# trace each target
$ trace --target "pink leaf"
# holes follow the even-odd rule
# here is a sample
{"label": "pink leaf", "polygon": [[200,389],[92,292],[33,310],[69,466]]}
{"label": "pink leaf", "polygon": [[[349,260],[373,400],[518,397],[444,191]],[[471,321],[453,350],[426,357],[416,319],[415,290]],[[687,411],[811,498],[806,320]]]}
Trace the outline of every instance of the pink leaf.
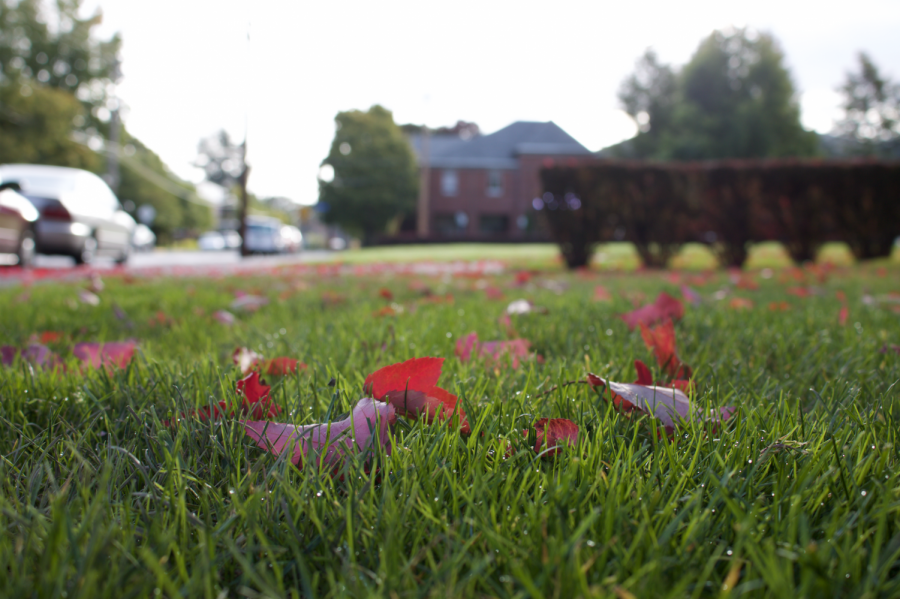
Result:
{"label": "pink leaf", "polygon": [[72,350],[73,355],[84,363],[94,368],[98,368],[104,365],[124,368],[132,358],[137,344],[133,339],[122,342],[100,343],[77,343]]}
{"label": "pink leaf", "polygon": [[615,406],[626,413],[634,411],[653,416],[661,422],[668,433],[672,433],[680,421],[700,421],[725,422],[733,413],[735,408],[727,407],[715,410],[706,418],[691,406],[689,398],[679,389],[604,381],[595,375],[589,375],[588,380],[594,387],[609,388]]}
{"label": "pink leaf", "polygon": [[365,398],[360,400],[348,418],[337,422],[299,426],[261,421],[244,421],[246,434],[255,440],[258,446],[275,454],[280,455],[292,449],[291,462],[299,466],[312,451],[316,456],[324,451],[321,457],[324,463],[330,465],[335,464],[346,455],[358,453],[381,446],[390,454],[388,426],[394,419],[394,409],[391,405],[369,398]]}
{"label": "pink leaf", "polygon": [[233,325],[235,321],[235,316],[229,312],[225,310],[219,310],[214,313],[213,316],[216,320],[222,324],[229,326]]}

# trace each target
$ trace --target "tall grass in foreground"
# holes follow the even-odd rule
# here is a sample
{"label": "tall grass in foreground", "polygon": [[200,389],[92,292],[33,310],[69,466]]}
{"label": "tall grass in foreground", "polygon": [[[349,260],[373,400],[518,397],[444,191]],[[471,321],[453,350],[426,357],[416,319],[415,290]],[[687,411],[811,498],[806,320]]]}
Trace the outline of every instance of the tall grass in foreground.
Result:
{"label": "tall grass in foreground", "polygon": [[[22,289],[0,290],[0,341],[22,345],[33,332],[62,331],[74,340],[141,339],[142,354],[124,371],[42,372],[22,363],[0,370],[0,592],[9,597],[242,597],[357,596],[642,597],[797,596],[894,597],[900,595],[899,357],[889,347],[900,342],[900,317],[886,306],[860,301],[896,289],[896,271],[883,279],[863,270],[838,274],[808,299],[793,298],[773,278],[756,291],[730,290],[757,303],[752,311],[736,311],[711,296],[728,285],[724,274],[699,291],[707,298],[677,325],[680,356],[697,370],[696,402],[704,408],[737,405],[738,414],[720,431],[696,424],[667,439],[646,419],[628,419],[583,384],[538,395],[558,383],[583,377],[586,369],[620,382],[634,380],[633,358],[650,359],[641,339],[614,316],[632,307],[619,293],[677,291],[659,275],[609,275],[596,281],[549,273],[537,280],[556,284],[507,290],[508,275],[489,282],[506,288],[506,301],[489,301],[465,279],[427,279],[435,292],[455,294],[453,304],[420,303],[405,277],[306,279],[297,292],[281,301],[279,295],[299,286],[293,279],[108,281],[98,308],[70,303],[76,288],[68,283],[35,286],[28,302],[16,301]],[[442,425],[403,422],[393,427],[393,451],[346,462],[338,476],[311,468],[301,470],[256,448],[236,422],[188,422],[166,429],[160,420],[229,396],[239,375],[228,359],[236,345],[304,359],[310,370],[280,379],[268,377],[285,420],[300,424],[347,412],[361,395],[363,377],[380,366],[423,354],[447,357],[440,385],[461,396],[474,432],[467,439]],[[515,327],[547,361],[513,370],[461,363],[452,355],[456,339],[474,329],[485,340],[503,336],[496,319],[509,300],[528,296],[549,313],[518,318]],[[551,460],[525,449],[507,455],[508,441],[539,416],[572,418],[581,427],[579,445]],[[274,301],[229,329],[208,318],[212,311],[228,307],[235,289],[265,293]],[[396,317],[374,318],[380,286],[392,289],[405,311]],[[837,288],[849,297],[850,321],[839,327]],[[590,296],[600,282],[617,298],[611,303],[594,303]],[[769,312],[768,302],[788,300],[788,312]],[[343,303],[322,302],[324,290],[344,295]],[[134,324],[115,318],[114,301]],[[165,324],[147,322],[161,310]]]}

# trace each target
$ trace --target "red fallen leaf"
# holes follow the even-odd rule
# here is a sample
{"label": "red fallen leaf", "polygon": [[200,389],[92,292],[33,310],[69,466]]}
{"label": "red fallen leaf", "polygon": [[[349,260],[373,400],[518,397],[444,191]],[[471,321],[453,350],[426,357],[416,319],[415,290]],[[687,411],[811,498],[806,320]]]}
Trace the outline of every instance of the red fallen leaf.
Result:
{"label": "red fallen leaf", "polygon": [[849,313],[848,306],[845,305],[840,308],[838,320],[840,326],[845,326],[849,317]]}
{"label": "red fallen leaf", "polygon": [[157,311],[154,316],[150,317],[148,320],[148,324],[151,326],[164,326],[172,323],[172,320],[168,317],[164,311]]}
{"label": "red fallen leaf", "polygon": [[364,383],[365,392],[378,399],[382,398],[388,391],[408,389],[421,390],[430,389],[436,385],[441,375],[444,358],[424,357],[411,359],[404,362],[383,367],[367,376]]}
{"label": "red fallen leaf", "polygon": [[[241,400],[236,409],[232,409],[228,402],[223,400],[212,406],[206,406],[191,411],[186,415],[181,413],[181,420],[189,417],[201,420],[216,419],[226,417],[233,417],[237,414],[255,419],[270,418],[278,416],[281,410],[279,406],[275,405],[269,396],[270,386],[264,384],[259,378],[259,373],[254,371],[236,383],[236,390]],[[163,426],[175,425],[177,421],[163,420]]]}
{"label": "red fallen leaf", "polygon": [[787,293],[795,296],[799,298],[806,298],[811,297],[812,293],[809,288],[803,287],[794,287],[787,289]]}
{"label": "red fallen leaf", "polygon": [[[649,386],[653,386],[654,384],[651,371],[642,360],[635,360],[634,364],[637,372],[638,378],[635,382],[635,384]],[[601,383],[591,382],[592,385],[596,386]]]}
{"label": "red fallen leaf", "polygon": [[882,348],[880,348],[879,353],[885,354],[889,351],[892,351],[900,356],[900,345],[892,344],[889,347],[887,344],[883,344]]}
{"label": "red fallen leaf", "polygon": [[380,445],[390,455],[388,425],[396,420],[393,405],[370,398],[360,399],[348,418],[340,421],[300,426],[263,421],[242,421],[247,435],[256,441],[258,446],[276,455],[292,450],[290,461],[299,467],[310,454],[317,455],[325,465],[334,465],[346,455],[361,453]]}
{"label": "red fallen leaf", "polygon": [[649,329],[644,323],[640,323],[642,337],[648,349],[653,351],[659,366],[671,379],[690,379],[692,375],[692,369],[681,361],[676,352],[675,334],[674,325],[671,320],[666,320],[664,324]]}
{"label": "red fallen leaf", "polygon": [[646,386],[657,386],[677,389],[686,394],[690,393],[693,387],[693,381],[689,379],[675,379],[668,382],[654,382],[650,370],[642,360],[635,360],[634,363],[638,377],[634,384]]}
{"label": "red fallen leaf", "polygon": [[19,354],[18,348],[11,346],[4,345],[0,347],[0,362],[4,366],[9,366],[13,364],[17,355]]}
{"label": "red fallen leaf", "polygon": [[786,311],[790,309],[790,304],[785,301],[780,301],[778,302],[770,302],[768,305],[768,309],[771,311]]}
{"label": "red fallen leaf", "polygon": [[748,299],[739,297],[735,297],[730,300],[729,304],[730,308],[737,310],[748,310],[754,308],[754,302]]}
{"label": "red fallen leaf", "polygon": [[373,312],[373,317],[378,317],[395,316],[401,313],[392,305],[388,305],[390,306],[385,306]]}
{"label": "red fallen leaf", "polygon": [[39,339],[40,344],[54,343],[59,341],[64,338],[64,333],[53,331],[45,331],[40,334]]}
{"label": "red fallen leaf", "polygon": [[612,301],[612,297],[609,291],[605,287],[601,285],[597,285],[594,290],[593,301],[602,302],[608,302]]}
{"label": "red fallen leaf", "polygon": [[678,389],[655,386],[608,382],[593,374],[589,374],[587,380],[593,386],[608,389],[612,397],[613,404],[624,413],[637,412],[653,416],[661,422],[668,433],[672,433],[680,421],[710,421],[715,423],[727,421],[736,409],[732,407],[725,407],[714,410],[707,418],[692,408],[689,398]]}
{"label": "red fallen leaf", "polygon": [[498,365],[503,363],[504,358],[509,358],[514,369],[519,367],[520,359],[530,359],[534,357],[541,363],[542,358],[533,355],[530,350],[530,342],[524,339],[516,339],[504,341],[479,342],[477,333],[473,332],[457,341],[456,354],[463,361],[468,361],[474,353],[478,356]]}
{"label": "red fallen leaf", "polygon": [[493,286],[487,286],[484,290],[486,295],[488,299],[496,300],[503,299],[504,295],[502,291],[498,288]]}
{"label": "red fallen leaf", "polygon": [[[567,419],[552,419],[542,418],[534,423],[533,428],[536,434],[535,452],[539,454],[546,445],[548,455],[558,455],[562,450],[564,444],[571,446],[577,445],[579,430],[577,424]],[[524,436],[528,438],[528,430],[523,430]]]}
{"label": "red fallen leaf", "polygon": [[284,357],[276,357],[264,362],[263,368],[266,373],[275,376],[282,376],[293,373],[299,370],[305,370],[309,367],[304,363],[292,358]]}
{"label": "red fallen leaf", "polygon": [[619,315],[627,325],[631,331],[641,323],[648,325],[656,324],[668,318],[675,320],[682,318],[684,314],[684,308],[681,302],[675,298],[664,292],[661,292],[653,304],[649,304],[627,313]]}
{"label": "red fallen leaf", "polygon": [[462,434],[468,434],[470,430],[465,413],[458,404],[458,398],[454,395],[436,385],[442,370],[443,358],[424,357],[409,360],[382,368],[369,375],[364,382],[364,391],[379,400],[387,400],[399,414],[416,420],[425,414],[426,422],[431,423],[436,419],[451,420],[454,415],[458,415]]}
{"label": "red fallen leaf", "polygon": [[672,284],[677,285],[681,283],[682,278],[680,273],[676,272],[670,272],[665,277],[668,282]]}
{"label": "red fallen leaf", "polygon": [[528,271],[520,271],[516,273],[515,278],[513,285],[517,287],[522,286],[526,284],[531,280],[533,275]]}
{"label": "red fallen leaf", "polygon": [[836,293],[836,298],[842,303],[846,302],[847,298],[846,299],[846,295],[843,290],[837,290]]}
{"label": "red fallen leaf", "polygon": [[122,369],[132,360],[137,343],[134,339],[122,342],[99,343],[93,342],[77,343],[72,350],[73,355],[87,365],[96,368],[103,366],[114,366]]}
{"label": "red fallen leaf", "polygon": [[389,301],[393,300],[394,296],[392,292],[389,289],[385,288],[381,288],[378,293],[379,293],[379,296]]}

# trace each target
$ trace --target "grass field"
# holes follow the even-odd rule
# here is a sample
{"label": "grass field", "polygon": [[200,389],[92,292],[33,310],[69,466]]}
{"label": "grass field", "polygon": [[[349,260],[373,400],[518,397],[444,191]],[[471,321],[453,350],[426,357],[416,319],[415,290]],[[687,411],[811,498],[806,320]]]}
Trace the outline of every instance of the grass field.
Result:
{"label": "grass field", "polygon": [[[146,279],[139,277],[108,277],[95,307],[77,299],[87,282],[52,282],[0,289],[0,344],[22,347],[46,331],[63,334],[48,345],[64,358],[74,342],[138,339],[140,349],[126,369],[42,370],[20,360],[0,372],[0,595],[11,597],[430,597],[463,596],[534,597],[900,597],[900,313],[900,267],[865,265],[828,272],[778,269],[748,275],[760,288],[735,285],[726,273],[563,273],[539,246],[524,262],[544,269],[516,288],[514,269],[483,275],[372,264],[278,268],[247,278]],[[303,360],[310,368],[285,377],[266,376],[283,421],[304,424],[346,414],[363,394],[363,378],[381,366],[420,356],[446,357],[440,385],[461,397],[474,433],[465,437],[446,425],[401,421],[392,427],[392,454],[345,461],[339,474],[310,465],[301,469],[256,447],[235,420],[188,420],[168,428],[160,420],[232,397],[240,373],[230,360],[237,346]],[[676,325],[679,356],[696,370],[694,401],[704,409],[735,405],[737,414],[719,430],[693,423],[669,437],[658,433],[651,418],[627,417],[584,384],[542,394],[556,384],[584,378],[588,370],[613,381],[633,382],[635,358],[652,364],[653,355],[618,316],[664,290],[678,298],[687,284],[703,298]],[[525,297],[548,311],[512,317],[516,329],[543,358],[512,369],[454,357],[455,342],[475,330],[483,341],[508,337],[498,318],[510,301]],[[539,417],[569,418],[579,425],[579,443],[555,457],[538,456],[528,447],[506,454],[507,444]],[[271,302],[254,312],[236,312],[232,327],[211,317],[230,306],[239,291],[266,296]],[[841,326],[839,290],[846,296],[849,319]],[[610,291],[611,301],[593,301],[597,284]],[[427,301],[425,285],[443,301]]]}

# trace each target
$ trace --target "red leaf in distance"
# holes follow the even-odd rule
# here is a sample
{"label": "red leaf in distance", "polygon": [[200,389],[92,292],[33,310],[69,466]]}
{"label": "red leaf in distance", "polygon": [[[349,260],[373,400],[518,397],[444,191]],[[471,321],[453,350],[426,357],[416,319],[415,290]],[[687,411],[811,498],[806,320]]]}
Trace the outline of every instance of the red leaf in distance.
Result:
{"label": "red leaf in distance", "polygon": [[634,384],[651,386],[654,384],[651,371],[642,360],[635,360],[635,366],[638,377]]}
{"label": "red leaf in distance", "polygon": [[654,302],[646,305],[627,313],[619,315],[631,330],[632,330],[641,323],[648,325],[656,324],[668,318],[675,320],[682,318],[684,314],[684,308],[681,302],[675,298],[662,291]]}
{"label": "red leaf in distance", "polygon": [[308,366],[304,363],[300,362],[296,359],[285,357],[276,357],[264,362],[266,374],[277,376],[282,376],[296,372],[298,370],[305,370]]}
{"label": "red leaf in distance", "polygon": [[73,355],[84,363],[94,368],[98,368],[103,365],[124,368],[132,358],[137,344],[134,340],[121,342],[103,343],[77,343],[72,350]]}

